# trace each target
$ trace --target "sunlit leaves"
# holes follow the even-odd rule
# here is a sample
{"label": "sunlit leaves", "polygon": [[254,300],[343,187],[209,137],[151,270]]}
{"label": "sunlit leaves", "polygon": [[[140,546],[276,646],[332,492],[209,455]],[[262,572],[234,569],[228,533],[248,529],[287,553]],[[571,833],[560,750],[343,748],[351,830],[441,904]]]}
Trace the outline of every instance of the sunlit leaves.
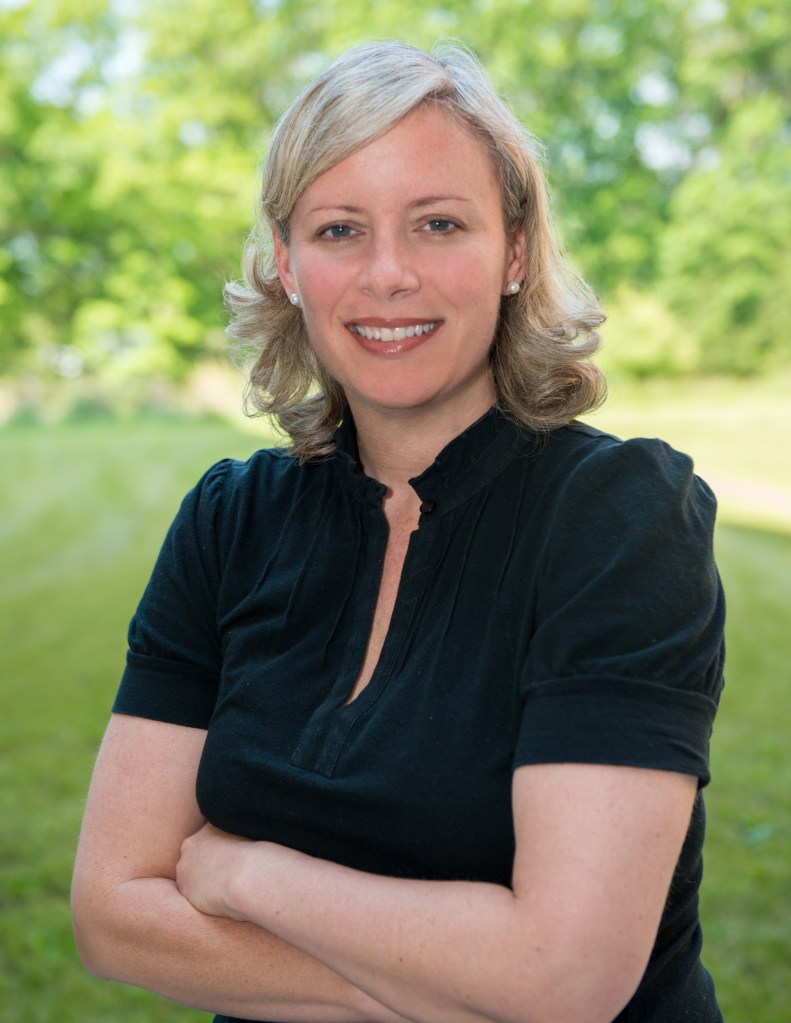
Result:
{"label": "sunlit leaves", "polygon": [[[439,36],[459,37],[475,49],[519,115],[547,144],[554,203],[567,249],[596,288],[635,329],[657,323],[652,356],[628,360],[635,373],[650,368],[744,370],[783,358],[774,325],[789,317],[788,151],[791,67],[785,0],[667,0],[452,0],[427,4],[406,0],[373,5],[365,0],[47,0],[17,3],[0,3],[0,358],[8,368],[32,363],[62,375],[160,371],[176,376],[222,344],[222,283],[238,273],[239,253],[254,210],[257,169],[275,119],[300,88],[343,48],[373,38],[400,38],[427,47]],[[672,323],[695,338],[677,359],[668,358]]]}

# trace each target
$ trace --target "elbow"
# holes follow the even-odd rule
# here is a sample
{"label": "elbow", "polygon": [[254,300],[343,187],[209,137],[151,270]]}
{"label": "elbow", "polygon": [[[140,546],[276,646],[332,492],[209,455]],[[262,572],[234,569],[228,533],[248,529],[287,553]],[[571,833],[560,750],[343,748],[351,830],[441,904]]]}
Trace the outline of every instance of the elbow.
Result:
{"label": "elbow", "polygon": [[72,929],[76,948],[80,961],[87,972],[100,979],[107,980],[122,979],[118,967],[120,958],[112,924],[114,914],[108,898],[92,892],[75,880],[72,886],[71,903]]}
{"label": "elbow", "polygon": [[611,1023],[625,1007],[634,993],[633,989],[610,983],[607,978],[599,978],[597,982],[581,983],[575,979],[573,972],[557,977],[554,987],[541,990],[533,983],[530,990],[519,991],[511,1001],[510,1006],[502,1007],[490,1017],[500,1023],[557,1023],[561,1020],[565,1023]]}
{"label": "elbow", "polygon": [[643,970],[636,972],[623,962],[616,959],[605,960],[589,951],[589,960],[583,955],[565,961],[565,967],[556,973],[552,985],[545,988],[546,994],[545,1011],[540,1015],[538,1023],[555,1023],[559,1020],[569,1023],[612,1023],[625,1008],[636,991]]}
{"label": "elbow", "polygon": [[102,980],[113,979],[111,973],[100,952],[100,945],[91,940],[91,936],[83,928],[73,921],[73,931],[77,953],[80,961],[84,969],[95,977]]}
{"label": "elbow", "polygon": [[78,956],[85,970],[99,979],[112,979],[107,961],[107,943],[101,940],[97,924],[92,915],[87,913],[73,897],[72,902],[72,927],[75,944]]}
{"label": "elbow", "polygon": [[489,1017],[500,1023],[594,1023],[610,1023],[619,1016],[636,991],[645,968],[641,957],[632,957],[622,948],[619,956],[611,946],[607,952],[593,940],[584,945],[575,939],[565,942],[551,943],[535,948],[529,962],[512,966],[508,980],[500,973],[496,987],[497,1007],[491,1006]]}

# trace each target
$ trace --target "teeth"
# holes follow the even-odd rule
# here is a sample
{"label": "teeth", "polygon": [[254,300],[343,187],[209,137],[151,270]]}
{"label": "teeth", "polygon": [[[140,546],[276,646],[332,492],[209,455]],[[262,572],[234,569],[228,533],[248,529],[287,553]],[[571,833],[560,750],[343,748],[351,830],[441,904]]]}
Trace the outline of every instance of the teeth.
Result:
{"label": "teeth", "polygon": [[380,340],[386,342],[397,341],[429,333],[439,325],[439,321],[429,323],[412,325],[406,327],[386,328],[376,328],[355,324],[351,325],[351,329],[360,336],[370,340]]}

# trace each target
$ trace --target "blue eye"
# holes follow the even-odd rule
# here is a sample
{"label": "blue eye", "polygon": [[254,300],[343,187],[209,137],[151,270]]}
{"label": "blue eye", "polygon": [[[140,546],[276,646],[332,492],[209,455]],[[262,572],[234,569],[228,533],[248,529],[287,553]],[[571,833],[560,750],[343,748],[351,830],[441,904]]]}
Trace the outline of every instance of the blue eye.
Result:
{"label": "blue eye", "polygon": [[457,227],[452,221],[442,218],[434,218],[427,223],[427,227],[431,232],[440,233],[446,233]]}
{"label": "blue eye", "polygon": [[322,234],[332,239],[342,239],[350,237],[352,233],[352,228],[344,224],[337,224],[323,230]]}

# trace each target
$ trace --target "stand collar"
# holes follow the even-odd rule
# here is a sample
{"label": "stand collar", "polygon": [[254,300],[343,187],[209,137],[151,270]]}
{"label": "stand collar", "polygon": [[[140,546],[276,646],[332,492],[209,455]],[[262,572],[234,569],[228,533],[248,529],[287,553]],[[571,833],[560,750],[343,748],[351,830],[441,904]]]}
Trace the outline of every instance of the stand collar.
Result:
{"label": "stand collar", "polygon": [[[538,440],[535,431],[510,419],[495,405],[489,411],[446,445],[427,469],[409,481],[425,507],[421,510],[440,514],[452,509],[488,485],[517,456],[530,454]],[[386,488],[379,482],[365,475],[360,468],[356,430],[351,414],[347,415],[335,434],[336,450],[333,457],[342,477],[355,489],[364,493],[368,499],[380,504]]]}

